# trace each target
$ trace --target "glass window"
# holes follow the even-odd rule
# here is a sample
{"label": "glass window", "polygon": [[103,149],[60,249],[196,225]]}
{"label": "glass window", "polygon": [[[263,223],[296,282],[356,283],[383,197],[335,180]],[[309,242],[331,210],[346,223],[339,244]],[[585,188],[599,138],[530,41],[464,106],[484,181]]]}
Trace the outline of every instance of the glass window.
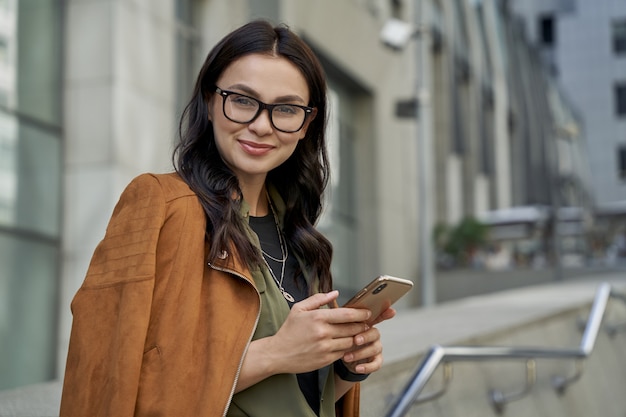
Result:
{"label": "glass window", "polygon": [[6,39],[0,38],[0,65],[5,66],[3,65],[8,65],[9,61],[8,53],[8,43]]}
{"label": "glass window", "polygon": [[329,117],[327,127],[328,150],[331,169],[331,181],[328,187],[328,200],[323,215],[318,224],[319,230],[332,242],[334,249],[332,269],[335,287],[340,289],[350,288],[353,280],[359,277],[356,247],[357,224],[355,210],[355,151],[354,146],[355,134],[352,125],[354,121],[351,112],[352,101],[349,93],[336,86],[330,86],[328,94],[329,100]]}
{"label": "glass window", "polygon": [[469,32],[467,25],[468,23],[466,17],[464,5],[465,4],[463,0],[456,0],[453,2],[454,10],[454,17],[456,30],[455,31],[455,37],[454,41],[455,45],[455,52],[464,57],[467,55],[470,41]]}
{"label": "glass window", "polygon": [[404,5],[402,0],[390,0],[391,16],[397,19],[402,19],[405,17],[404,10]]}
{"label": "glass window", "polygon": [[615,85],[615,103],[616,115],[619,117],[626,117],[626,82],[622,82]]}
{"label": "glass window", "polygon": [[60,61],[62,57],[60,44],[61,20],[62,8],[57,0],[28,1],[20,0],[17,4],[17,63],[15,72],[16,76],[16,111],[41,122],[57,125],[61,123],[60,89],[62,85]]}
{"label": "glass window", "polygon": [[455,75],[453,79],[454,86],[451,91],[452,113],[454,118],[454,122],[452,142],[452,149],[454,153],[461,155],[467,151],[467,143],[468,139],[467,135],[469,122],[468,117],[470,109],[469,70],[469,63],[462,57],[457,56],[455,60]]}
{"label": "glass window", "polygon": [[494,12],[493,19],[495,34],[494,38],[497,51],[494,51],[494,57],[501,57],[501,62],[504,67],[505,73],[508,69],[510,60],[509,57],[507,23],[506,14],[501,3],[497,3],[497,6],[493,8]]}
{"label": "glass window", "polygon": [[556,41],[556,19],[551,15],[545,15],[539,16],[538,25],[538,38],[541,45],[546,46],[551,46],[555,45]]}
{"label": "glass window", "polygon": [[616,54],[626,54],[626,17],[618,20],[613,21],[612,25],[613,39],[613,49]]}
{"label": "glass window", "polygon": [[62,156],[61,129],[61,71],[62,57],[60,32],[62,9],[59,0],[25,0],[6,2],[0,2],[0,10],[7,28],[3,33],[5,55],[0,58],[0,196],[0,353],[0,390],[50,380],[56,376],[56,363],[58,300],[57,290],[59,281]]}
{"label": "glass window", "polygon": [[49,237],[56,237],[59,233],[61,186],[61,145],[57,134],[23,122],[19,123],[14,116],[0,112],[0,162],[0,225],[40,234]]}
{"label": "glass window", "polygon": [[493,161],[494,157],[493,153],[494,143],[494,98],[493,91],[489,88],[484,88],[483,91],[480,126],[480,136],[479,140],[480,152],[480,162],[479,166],[482,173],[489,175],[494,173]]}
{"label": "glass window", "polygon": [[10,8],[7,1],[0,0],[0,19],[2,27],[0,31],[0,106],[7,107],[12,106],[15,101],[15,63],[16,16],[14,3]]}
{"label": "glass window", "polygon": [[0,225],[11,225],[15,223],[17,192],[17,122],[15,118],[9,116],[4,112],[0,112]]}
{"label": "glass window", "polygon": [[624,146],[619,147],[617,156],[618,162],[618,177],[623,180],[626,180],[626,145],[622,145]]}
{"label": "glass window", "polygon": [[481,51],[483,55],[484,59],[484,65],[483,67],[485,72],[484,76],[489,80],[493,79],[492,78],[492,74],[493,62],[492,53],[488,40],[490,35],[488,29],[486,25],[485,12],[483,5],[479,2],[476,6],[477,15],[477,19],[480,31],[481,43]]}
{"label": "glass window", "polygon": [[191,0],[177,0],[175,6],[175,12],[178,22],[177,27],[176,46],[176,114],[180,115],[191,97],[192,90],[195,82],[197,71],[195,67],[197,57],[199,53],[200,36],[197,31],[193,26],[192,18],[193,14],[193,5]]}
{"label": "glass window", "polygon": [[56,241],[40,241],[29,237],[2,233],[0,227],[0,353],[0,390],[48,380],[55,378],[57,327],[57,275],[59,255]]}

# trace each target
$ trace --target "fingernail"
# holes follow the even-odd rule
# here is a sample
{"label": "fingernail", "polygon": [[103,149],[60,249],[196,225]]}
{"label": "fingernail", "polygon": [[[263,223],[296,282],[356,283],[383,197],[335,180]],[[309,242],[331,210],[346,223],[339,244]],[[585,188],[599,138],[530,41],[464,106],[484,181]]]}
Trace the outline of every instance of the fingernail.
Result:
{"label": "fingernail", "polygon": [[356,344],[359,345],[363,344],[364,342],[364,338],[361,336],[357,336],[356,340]]}
{"label": "fingernail", "polygon": [[354,355],[352,353],[348,353],[344,355],[344,361],[346,362],[350,362],[354,359]]}

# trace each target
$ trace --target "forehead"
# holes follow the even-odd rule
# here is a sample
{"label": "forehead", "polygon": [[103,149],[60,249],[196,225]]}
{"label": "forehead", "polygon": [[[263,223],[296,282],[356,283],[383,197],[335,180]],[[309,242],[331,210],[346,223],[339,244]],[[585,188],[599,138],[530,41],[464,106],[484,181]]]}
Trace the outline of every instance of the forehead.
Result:
{"label": "forehead", "polygon": [[218,79],[218,85],[225,90],[237,85],[244,85],[248,88],[258,93],[260,99],[270,100],[276,97],[296,95],[302,98],[307,103],[309,99],[309,90],[305,77],[297,66],[284,57],[264,54],[249,54],[241,57],[232,62],[224,71]]}

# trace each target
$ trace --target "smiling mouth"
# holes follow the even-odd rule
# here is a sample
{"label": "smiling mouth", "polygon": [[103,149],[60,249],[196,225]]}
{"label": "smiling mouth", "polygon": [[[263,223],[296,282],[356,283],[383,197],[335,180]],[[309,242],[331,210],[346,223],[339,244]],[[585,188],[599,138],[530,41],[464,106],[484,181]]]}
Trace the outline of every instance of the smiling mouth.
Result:
{"label": "smiling mouth", "polygon": [[254,142],[242,140],[239,140],[239,144],[246,153],[257,156],[265,154],[272,150],[274,146],[266,144],[262,144]]}

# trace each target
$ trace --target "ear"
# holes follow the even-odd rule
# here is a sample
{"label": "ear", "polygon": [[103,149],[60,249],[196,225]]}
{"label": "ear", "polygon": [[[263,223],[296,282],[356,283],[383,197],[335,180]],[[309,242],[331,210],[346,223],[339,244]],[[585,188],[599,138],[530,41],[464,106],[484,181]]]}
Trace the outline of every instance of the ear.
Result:
{"label": "ear", "polygon": [[299,139],[300,140],[304,139],[306,137],[306,133],[308,128],[310,124],[315,118],[317,114],[317,108],[313,108],[313,109],[312,113],[308,116],[302,129],[300,130],[301,136]]}

